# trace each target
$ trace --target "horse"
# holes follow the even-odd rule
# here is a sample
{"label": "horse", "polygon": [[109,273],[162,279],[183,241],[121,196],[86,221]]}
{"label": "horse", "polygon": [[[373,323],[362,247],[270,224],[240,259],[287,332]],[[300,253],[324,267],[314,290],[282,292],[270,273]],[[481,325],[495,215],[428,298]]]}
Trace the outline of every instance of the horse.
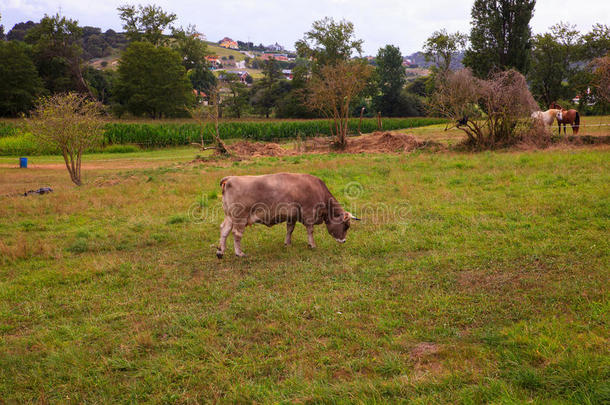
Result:
{"label": "horse", "polygon": [[560,120],[563,118],[561,109],[550,109],[546,111],[536,111],[531,114],[531,118],[537,120],[541,120],[545,125],[550,126],[552,125],[555,119]]}
{"label": "horse", "polygon": [[566,110],[559,105],[555,102],[551,102],[550,108],[554,108],[559,109],[562,111],[561,117],[557,116],[559,135],[561,134],[561,126],[563,123],[564,135],[567,135],[566,128],[566,124],[570,124],[573,130],[574,135],[578,134],[580,123],[580,116],[578,111],[574,109]]}

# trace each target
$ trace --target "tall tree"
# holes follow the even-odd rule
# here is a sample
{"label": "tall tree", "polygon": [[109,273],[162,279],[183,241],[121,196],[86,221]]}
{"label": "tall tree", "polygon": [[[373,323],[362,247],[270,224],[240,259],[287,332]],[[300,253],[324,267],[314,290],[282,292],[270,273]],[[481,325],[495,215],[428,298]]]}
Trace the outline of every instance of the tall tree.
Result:
{"label": "tall tree", "polygon": [[81,57],[82,49],[79,41],[83,31],[78,25],[77,21],[71,20],[57,14],[53,16],[45,16],[39,24],[28,30],[25,41],[33,45],[34,60],[39,73],[45,83],[45,87],[52,93],[75,91],[91,94],[82,74],[83,62]]}
{"label": "tall tree", "polygon": [[44,87],[32,60],[28,55],[27,45],[21,42],[15,41],[0,41],[0,116],[16,116],[21,113],[31,110],[37,97],[44,92]]}
{"label": "tall tree", "polygon": [[263,68],[263,78],[254,84],[251,91],[251,102],[254,108],[261,114],[268,118],[269,116],[282,94],[282,88],[279,83],[282,77],[282,74],[278,62],[273,59],[264,61]]}
{"label": "tall tree", "polygon": [[237,74],[224,72],[220,76],[222,77],[221,82],[221,86],[227,88],[230,97],[222,98],[222,104],[237,118],[241,118],[242,113],[248,107],[248,90],[246,85],[241,82]]}
{"label": "tall tree", "polygon": [[6,38],[8,40],[13,40],[24,41],[28,30],[38,24],[31,21],[22,22],[15,24],[11,30],[7,33]]}
{"label": "tall tree", "polygon": [[132,42],[123,54],[118,69],[118,78],[115,92],[118,102],[135,115],[145,114],[153,118],[159,118],[184,113],[186,108],[192,104],[193,100],[192,87],[188,79],[179,54],[173,50],[165,47],[155,47],[151,42]]}
{"label": "tall tree", "polygon": [[424,45],[425,60],[434,62],[439,71],[445,73],[450,69],[454,55],[461,51],[466,46],[467,36],[459,32],[449,34],[444,28],[443,30],[436,31],[427,39]]}
{"label": "tall tree", "polygon": [[527,72],[529,65],[529,57],[531,45],[531,30],[529,23],[532,17],[536,0],[475,0],[471,13],[472,21],[471,20],[470,46],[467,50],[463,62],[466,66],[471,68],[478,77],[487,77],[493,70],[503,70],[514,68],[523,73]]}
{"label": "tall tree", "polygon": [[217,78],[214,75],[205,65],[199,65],[192,69],[188,72],[188,76],[191,82],[193,89],[206,93],[208,96],[212,94],[213,90],[216,89],[218,82]]}
{"label": "tall tree", "polygon": [[318,66],[322,66],[347,60],[356,52],[361,56],[363,40],[355,38],[354,28],[353,23],[343,20],[337,22],[329,16],[313,22],[312,29],[304,34],[304,38],[295,43],[298,55],[305,58],[312,58]]}
{"label": "tall tree", "polygon": [[531,89],[536,98],[546,106],[550,105],[550,103],[564,97],[565,89],[562,83],[567,74],[567,68],[561,46],[549,32],[544,34],[536,35],[533,40],[532,57],[532,62],[528,77]]}
{"label": "tall tree", "polygon": [[379,92],[373,99],[376,110],[380,112],[385,116],[395,116],[400,115],[401,93],[406,81],[405,69],[402,65],[402,56],[399,48],[388,44],[385,48],[380,48],[376,57],[376,61],[377,65],[375,71],[374,76]]}
{"label": "tall tree", "polygon": [[583,59],[591,59],[604,57],[610,49],[610,28],[609,26],[596,23],[593,27],[591,31],[583,36]]}
{"label": "tall tree", "polygon": [[172,30],[172,34],[174,39],[172,43],[172,48],[176,50],[181,55],[183,60],[183,64],[187,70],[193,69],[198,66],[207,66],[206,58],[208,51],[206,43],[197,37],[197,31],[195,26],[191,25],[186,29],[181,28]]}
{"label": "tall tree", "polygon": [[163,35],[164,31],[172,28],[172,24],[177,18],[176,14],[172,13],[166,13],[161,7],[154,5],[139,6],[129,5],[124,5],[117,8],[120,18],[123,22],[123,28],[127,36],[130,41],[138,41],[149,42],[156,46],[165,45],[168,43],[168,38]]}

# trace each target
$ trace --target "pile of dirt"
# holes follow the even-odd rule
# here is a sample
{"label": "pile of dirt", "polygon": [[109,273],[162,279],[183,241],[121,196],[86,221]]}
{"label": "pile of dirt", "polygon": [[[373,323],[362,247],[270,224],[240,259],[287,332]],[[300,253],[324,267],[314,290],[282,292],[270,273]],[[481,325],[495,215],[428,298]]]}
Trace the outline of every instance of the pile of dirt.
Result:
{"label": "pile of dirt", "polygon": [[440,145],[433,142],[421,142],[411,135],[405,134],[385,132],[375,132],[375,133],[348,139],[347,146],[343,149],[335,149],[331,138],[312,138],[302,142],[297,142],[296,146],[292,149],[288,149],[277,143],[273,143],[241,141],[232,144],[228,146],[229,152],[235,157],[240,158],[263,157],[268,156],[275,157],[295,155],[306,153],[326,153],[330,152],[347,153],[403,153],[427,147]]}
{"label": "pile of dirt", "polygon": [[241,157],[252,157],[273,156],[275,157],[293,154],[295,152],[282,148],[279,144],[275,143],[250,142],[246,141],[239,141],[229,146],[230,152]]}
{"label": "pile of dirt", "polygon": [[409,152],[426,146],[426,143],[421,142],[411,135],[405,134],[385,132],[376,132],[372,134],[351,139],[348,139],[348,143],[345,152],[350,153],[398,153]]}

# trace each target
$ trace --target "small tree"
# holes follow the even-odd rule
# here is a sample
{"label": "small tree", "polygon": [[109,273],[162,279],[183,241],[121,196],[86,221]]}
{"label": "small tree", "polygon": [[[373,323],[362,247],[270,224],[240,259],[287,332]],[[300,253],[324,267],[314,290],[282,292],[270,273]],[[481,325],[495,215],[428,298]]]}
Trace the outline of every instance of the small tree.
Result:
{"label": "small tree", "polygon": [[331,121],[330,129],[337,147],[344,148],[346,144],[351,101],[364,89],[371,74],[371,67],[362,61],[339,61],[335,64],[322,66],[318,74],[312,77],[308,87],[309,95],[307,102],[308,106],[319,111]]}
{"label": "small tree", "polygon": [[[202,150],[215,149],[220,155],[228,155],[229,153],[227,147],[220,137],[219,129],[220,111],[220,86],[217,86],[211,89],[209,97],[209,104],[205,105],[202,103],[188,110],[194,120],[196,120],[200,127],[201,143],[192,143]],[[212,135],[215,145],[210,147],[205,147],[204,142],[204,138],[205,124],[207,120],[211,120],[214,124],[214,131]]]}
{"label": "small tree", "polygon": [[41,99],[38,105],[31,113],[31,118],[27,119],[27,125],[38,141],[57,149],[61,152],[71,179],[78,186],[82,185],[81,176],[81,160],[83,152],[101,143],[103,139],[103,125],[101,104],[90,100],[84,95],[76,93],[69,93],[65,94],[57,94]]}
{"label": "small tree", "polygon": [[172,25],[178,17],[173,13],[166,13],[161,7],[154,5],[139,6],[129,5],[118,6],[119,16],[123,23],[123,28],[128,39],[133,42],[140,41],[152,43],[155,46],[161,46],[168,43],[168,38],[163,34],[164,30],[173,28]]}
{"label": "small tree", "polygon": [[441,73],[445,73],[450,70],[453,57],[465,47],[467,42],[468,37],[464,34],[458,32],[450,34],[444,29],[436,31],[427,39],[424,45],[424,50],[426,61],[430,61],[434,62]]}

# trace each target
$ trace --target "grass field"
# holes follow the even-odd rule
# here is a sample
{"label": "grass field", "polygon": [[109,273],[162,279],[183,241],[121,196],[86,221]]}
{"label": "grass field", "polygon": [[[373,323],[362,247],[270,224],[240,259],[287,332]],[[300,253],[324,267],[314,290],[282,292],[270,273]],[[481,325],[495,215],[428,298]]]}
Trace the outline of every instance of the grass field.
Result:
{"label": "grass field", "polygon": [[[0,158],[0,247],[0,402],[99,403],[295,402],[536,403],[606,403],[610,400],[609,293],[610,160],[607,147],[471,154],[426,152],[398,155],[311,155],[189,165],[195,151],[186,148],[113,155],[87,155],[85,162],[85,187],[73,188],[58,157],[36,157],[28,170],[5,167],[17,158]],[[214,255],[221,220],[219,179],[229,174],[260,174],[280,171],[305,172],[321,177],[341,202],[364,220],[352,226],[345,245],[336,244],[322,227],[316,227],[317,250],[307,249],[304,227],[297,225],[290,248],[283,247],[284,226],[247,228],[242,245],[249,258],[239,259],[229,254],[220,262]],[[7,195],[49,185],[56,191],[49,195],[24,197]]]}

